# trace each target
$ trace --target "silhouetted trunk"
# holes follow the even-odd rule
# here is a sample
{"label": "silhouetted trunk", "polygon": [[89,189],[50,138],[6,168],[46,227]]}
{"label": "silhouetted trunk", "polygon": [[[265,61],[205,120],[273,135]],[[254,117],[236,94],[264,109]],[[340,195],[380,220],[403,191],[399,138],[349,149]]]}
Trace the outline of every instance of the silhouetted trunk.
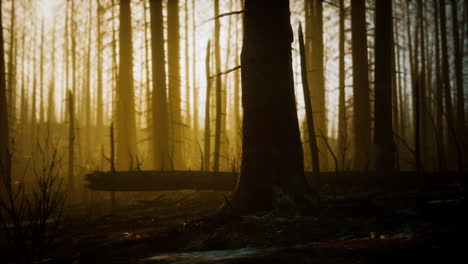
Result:
{"label": "silhouetted trunk", "polygon": [[395,153],[393,137],[392,120],[392,65],[393,33],[392,0],[380,0],[376,1],[375,16],[375,89],[374,118],[374,142],[375,148],[376,170],[380,172],[390,172],[395,170]]}
{"label": "silhouetted trunk", "polygon": [[[315,135],[322,135],[327,136],[327,123],[325,103],[325,90],[324,67],[323,27],[323,20],[322,0],[307,0],[306,5],[306,40],[310,40],[306,44],[307,54],[310,54],[308,61],[309,76],[308,77],[311,94],[312,105],[314,105],[314,112],[316,124]],[[328,170],[328,155],[326,150],[327,148],[324,140],[318,140],[318,150],[319,148],[321,166],[322,170]]]}
{"label": "silhouetted trunk", "polygon": [[197,77],[197,73],[196,69],[197,55],[196,28],[196,4],[195,0],[192,0],[192,44],[193,48],[192,53],[192,72],[193,104],[193,119],[192,117],[193,123],[193,137],[197,145],[199,140],[198,135],[199,130],[198,117],[198,100]]}
{"label": "silhouetted trunk", "polygon": [[[452,155],[456,152],[456,142],[454,124],[453,120],[452,99],[451,95],[450,74],[450,69],[448,56],[447,32],[446,19],[446,15],[445,0],[439,0],[439,10],[440,14],[439,18],[440,22],[441,37],[442,59],[442,69],[443,83],[444,93],[445,113],[446,127],[447,145],[447,151],[448,155]],[[447,158],[449,160],[453,160],[453,156],[452,156]]]}
{"label": "silhouetted trunk", "polygon": [[130,0],[120,0],[120,25],[119,38],[120,42],[119,49],[119,55],[120,63],[117,90],[117,157],[119,169],[129,169],[137,153],[136,140],[136,131],[135,108],[134,98],[133,79],[132,43],[131,13],[130,4]]}
{"label": "silhouetted trunk", "polygon": [[453,46],[455,70],[456,99],[456,129],[458,137],[458,142],[466,144],[465,139],[465,112],[464,108],[465,102],[464,95],[463,70],[462,65],[464,57],[461,51],[459,27],[457,2],[455,0],[451,0],[452,14],[452,26]]}
{"label": "silhouetted trunk", "polygon": [[220,51],[220,23],[218,18],[219,12],[219,0],[214,0],[214,18],[215,16],[214,25],[214,46],[215,68],[215,72],[216,76],[215,81],[216,114],[215,125],[214,153],[213,162],[213,171],[216,172],[219,170],[219,166],[221,137],[222,99],[221,101],[221,75],[218,74],[221,72]]}
{"label": "silhouetted trunk", "polygon": [[206,86],[205,109],[205,118],[204,141],[204,150],[203,167],[202,165],[204,171],[209,171],[211,158],[211,143],[210,134],[211,130],[210,125],[211,120],[210,119],[210,92],[211,88],[210,71],[210,43],[208,40],[206,51],[205,69],[206,75]]}
{"label": "silhouetted trunk", "polygon": [[428,141],[429,123],[429,114],[427,104],[428,100],[427,95],[427,86],[428,86],[426,70],[426,57],[427,55],[425,51],[426,42],[425,41],[425,33],[424,18],[423,5],[421,0],[417,0],[417,7],[418,32],[416,40],[420,40],[419,55],[417,52],[414,56],[420,56],[420,61],[421,65],[416,65],[419,69],[418,73],[419,81],[420,106],[421,107],[420,111],[421,117],[420,116],[421,136],[420,134],[421,142],[422,160],[428,162],[429,160],[429,145]]}
{"label": "silhouetted trunk", "polygon": [[242,102],[244,110],[243,127],[243,147],[241,171],[236,188],[229,203],[225,208],[238,212],[262,211],[274,208],[292,210],[307,206],[311,203],[312,193],[304,175],[303,154],[296,109],[291,52],[291,45],[293,38],[290,22],[289,1],[285,0],[272,1],[262,0],[245,0],[245,9],[249,11],[244,14],[244,41],[241,54],[242,87],[243,91]]}
{"label": "silhouetted trunk", "polygon": [[103,78],[102,66],[103,68],[102,55],[102,37],[101,26],[103,19],[104,8],[101,4],[99,0],[97,2],[97,13],[98,11],[97,20],[97,55],[96,53],[97,59],[97,85],[96,120],[97,142],[97,145],[101,145],[103,142],[104,123],[103,120]]}
{"label": "silhouetted trunk", "polygon": [[340,0],[339,3],[339,67],[339,100],[338,133],[338,156],[341,161],[340,166],[342,170],[345,168],[346,157],[347,141],[347,129],[345,93],[345,13],[346,13],[345,9],[344,0]]}
{"label": "silhouetted trunk", "polygon": [[152,104],[152,133],[153,165],[154,169],[160,170],[169,169],[169,136],[168,131],[169,131],[166,87],[165,55],[164,40],[163,17],[163,11],[162,0],[155,1],[150,1],[151,31],[152,72],[153,85]]}
{"label": "silhouetted trunk", "polygon": [[351,0],[352,48],[353,70],[353,135],[354,161],[353,170],[365,170],[369,169],[370,161],[371,131],[370,104],[368,66],[367,37],[366,29],[367,30],[365,14],[366,8],[364,0]]}
{"label": "silhouetted trunk", "polygon": [[180,169],[184,167],[182,157],[182,143],[184,140],[182,137],[182,127],[181,104],[181,87],[180,64],[180,36],[179,32],[180,28],[179,24],[179,0],[172,0],[167,2],[167,40],[168,68],[169,98],[168,100],[170,108],[170,117],[171,149],[171,159],[176,169]]}
{"label": "silhouetted trunk", "polygon": [[84,153],[90,153],[84,156],[86,157],[85,161],[88,162],[91,157],[91,147],[93,143],[91,136],[91,59],[92,29],[92,22],[93,14],[92,16],[93,5],[93,1],[90,1],[89,4],[88,32],[88,37],[86,53],[86,60],[85,69],[86,73],[85,78],[86,82],[84,86],[85,90],[84,93],[84,111],[85,117],[84,140],[80,141],[84,143],[83,151],[84,149]]}
{"label": "silhouetted trunk", "polygon": [[315,134],[315,129],[314,120],[311,101],[310,98],[310,93],[308,85],[307,74],[307,65],[306,60],[304,39],[301,24],[298,29],[299,33],[299,44],[300,50],[301,70],[302,82],[306,115],[308,130],[309,144],[312,161],[312,168],[314,175],[315,181],[319,183],[320,169],[319,156]]}
{"label": "silhouetted trunk", "polygon": [[[3,168],[8,165],[2,163],[7,160],[8,151],[9,147],[9,137],[8,118],[7,95],[5,75],[5,66],[4,49],[4,45],[3,32],[0,32],[0,93],[0,166]],[[2,16],[0,16],[0,29],[3,29]],[[2,4],[0,0],[0,10],[2,10]]]}
{"label": "silhouetted trunk", "polygon": [[[185,107],[185,118],[184,132],[185,130],[184,137],[189,142],[191,142],[191,134],[190,128],[191,124],[190,119],[191,121],[190,96],[191,92],[190,78],[190,69],[189,46],[189,42],[191,41],[189,38],[189,28],[188,23],[189,19],[188,6],[188,0],[185,0],[184,7],[184,28],[185,38],[184,45],[185,54],[184,52],[185,57],[184,61],[185,67]],[[190,158],[189,152],[184,154],[186,154],[185,158]]]}
{"label": "silhouetted trunk", "polygon": [[439,14],[439,9],[438,0],[433,0],[433,6],[434,26],[435,28],[434,33],[435,45],[434,50],[435,48],[435,87],[436,85],[435,92],[435,125],[436,127],[435,132],[438,142],[437,146],[438,166],[439,171],[443,171],[447,169],[447,163],[446,165],[444,146],[444,142],[443,115],[443,84],[441,80],[440,45]]}

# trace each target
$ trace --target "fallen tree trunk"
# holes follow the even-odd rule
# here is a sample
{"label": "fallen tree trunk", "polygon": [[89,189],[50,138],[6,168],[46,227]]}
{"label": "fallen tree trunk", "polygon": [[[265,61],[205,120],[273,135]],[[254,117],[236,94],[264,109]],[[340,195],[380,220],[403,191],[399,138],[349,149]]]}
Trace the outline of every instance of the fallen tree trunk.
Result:
{"label": "fallen tree trunk", "polygon": [[[97,171],[86,175],[86,179],[88,183],[86,187],[93,190],[108,191],[152,191],[185,190],[189,189],[204,190],[233,191],[237,181],[238,174],[233,172],[214,172],[192,171],[129,171],[101,172]],[[323,187],[330,186],[348,191],[354,187],[365,188],[385,188],[389,189],[396,188],[417,188],[426,189],[432,186],[451,185],[457,184],[466,189],[466,184],[467,174],[462,174],[454,172],[438,172],[419,174],[415,172],[395,172],[389,177],[383,177],[377,173],[373,172],[359,172],[354,171],[340,173],[340,177],[336,177],[335,172],[321,172],[320,175],[321,180],[319,184],[315,182],[311,172],[306,172],[306,177],[313,186],[319,189]]]}

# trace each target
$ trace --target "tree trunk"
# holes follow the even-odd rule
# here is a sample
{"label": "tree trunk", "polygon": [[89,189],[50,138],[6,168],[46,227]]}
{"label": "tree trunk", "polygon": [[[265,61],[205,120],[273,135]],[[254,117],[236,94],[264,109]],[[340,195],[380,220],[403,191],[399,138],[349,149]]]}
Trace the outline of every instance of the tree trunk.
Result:
{"label": "tree trunk", "polygon": [[55,102],[55,50],[56,52],[55,45],[56,40],[55,36],[56,32],[55,24],[56,26],[55,22],[53,26],[52,39],[51,60],[51,70],[52,74],[50,82],[48,97],[47,112],[47,122],[48,126],[52,125],[56,123]]}
{"label": "tree trunk", "polygon": [[152,129],[153,167],[160,170],[169,169],[169,151],[168,116],[166,86],[165,55],[164,40],[163,17],[163,11],[162,0],[155,1],[150,1],[151,31],[152,73],[153,84],[152,105]]}
{"label": "tree trunk", "polygon": [[196,67],[197,58],[197,54],[196,31],[196,4],[195,0],[192,0],[192,47],[193,45],[192,54],[192,83],[193,93],[192,91],[193,97],[193,114],[192,112],[193,118],[193,136],[194,140],[198,145],[198,139],[199,141],[198,134],[199,130],[198,117],[198,100],[197,77]]}
{"label": "tree trunk", "polygon": [[347,140],[347,126],[345,94],[345,17],[346,13],[345,9],[344,0],[340,0],[339,3],[339,105],[338,128],[338,154],[340,161],[341,159],[340,166],[341,170],[345,169],[346,158]]}
{"label": "tree trunk", "polygon": [[40,74],[40,82],[39,87],[40,85],[39,104],[39,123],[42,125],[44,122],[44,93],[45,89],[44,80],[44,51],[45,41],[44,18],[42,18],[41,27],[41,35],[40,56],[40,70],[39,68]]}
{"label": "tree trunk", "polygon": [[[0,166],[3,168],[8,165],[2,163],[7,160],[9,145],[9,137],[8,118],[7,95],[5,75],[5,66],[4,49],[4,45],[3,32],[1,32],[0,37]],[[0,29],[3,29],[2,16],[0,16]],[[2,4],[0,0],[0,10],[2,10]]]}
{"label": "tree trunk", "polygon": [[[453,119],[452,99],[451,95],[450,74],[450,69],[448,57],[448,45],[447,36],[446,15],[445,0],[438,0],[439,2],[440,22],[441,37],[442,57],[442,73],[443,77],[444,99],[445,107],[446,133],[445,133],[448,141],[447,144],[447,152],[449,155],[453,155],[456,151],[456,146],[455,131]],[[453,160],[453,156],[452,156],[447,158],[449,160]]]}
{"label": "tree trunk", "polygon": [[169,99],[168,100],[170,108],[170,128],[172,137],[171,140],[171,150],[170,157],[176,169],[180,169],[184,167],[182,157],[182,143],[184,140],[182,137],[182,127],[181,104],[180,55],[180,36],[179,32],[180,28],[179,24],[179,0],[172,0],[167,2],[167,28],[168,66]]}
{"label": "tree trunk", "polygon": [[103,117],[103,74],[102,69],[103,65],[102,54],[103,50],[102,49],[102,40],[101,25],[103,17],[104,7],[100,4],[100,0],[97,0],[97,8],[98,12],[97,19],[97,75],[97,99],[96,120],[97,144],[100,145],[103,143],[104,124]]}
{"label": "tree trunk", "polygon": [[119,36],[120,44],[119,57],[120,61],[119,74],[117,89],[117,155],[118,162],[117,163],[120,169],[129,169],[132,163],[132,160],[136,158],[137,151],[136,142],[136,131],[135,108],[134,98],[133,79],[132,42],[131,13],[130,4],[130,0],[120,0],[120,27]]}
{"label": "tree trunk", "polygon": [[451,0],[452,14],[452,27],[453,43],[453,47],[455,66],[455,74],[456,96],[456,128],[458,139],[459,144],[466,143],[464,142],[465,138],[465,112],[464,108],[465,102],[464,96],[463,69],[462,65],[464,57],[461,51],[459,28],[457,3],[455,0]]}
{"label": "tree trunk", "polygon": [[374,138],[376,165],[376,171],[381,172],[390,172],[395,170],[395,153],[393,137],[392,120],[392,58],[393,36],[393,27],[392,4],[392,0],[381,0],[376,1],[375,16],[375,84],[374,123]]}
{"label": "tree trunk", "polygon": [[211,158],[211,143],[210,134],[211,130],[210,125],[211,120],[210,119],[210,92],[211,88],[210,71],[210,43],[208,40],[206,51],[205,69],[206,75],[206,86],[205,109],[205,117],[204,140],[204,152],[203,165],[202,167],[204,171],[209,171]]}
{"label": "tree trunk", "polygon": [[214,0],[214,18],[215,16],[214,25],[214,46],[215,68],[215,72],[216,76],[215,81],[216,115],[215,130],[214,149],[213,166],[213,171],[217,172],[219,169],[220,149],[221,141],[221,121],[222,117],[221,82],[221,75],[218,74],[221,72],[220,51],[220,25],[219,18],[217,18],[219,14],[219,0]]}
{"label": "tree trunk", "polygon": [[371,129],[370,104],[368,66],[367,37],[366,30],[367,30],[365,14],[366,8],[364,0],[351,0],[352,32],[352,48],[353,70],[353,134],[354,162],[353,166],[354,170],[365,170],[369,169],[370,161]]}
{"label": "tree trunk", "polygon": [[15,36],[15,20],[16,16],[15,11],[15,0],[12,0],[11,3],[10,32],[10,46],[9,50],[8,73],[8,97],[7,101],[9,110],[9,129],[13,129],[16,118],[16,73],[16,49],[17,51]]}
{"label": "tree trunk", "polygon": [[243,127],[243,147],[241,171],[236,188],[227,207],[242,212],[261,211],[276,208],[289,210],[309,205],[311,201],[312,192],[304,176],[303,154],[296,109],[291,54],[291,45],[293,38],[290,20],[289,1],[246,0],[245,4],[244,25],[244,41],[241,54],[242,87],[243,91],[242,102],[244,110]]}
{"label": "tree trunk", "polygon": [[[315,112],[314,112],[316,123],[315,135],[324,134],[322,135],[327,136],[327,114],[325,102],[324,57],[323,34],[323,24],[322,17],[323,15],[322,0],[307,0],[308,7],[306,10],[306,39],[311,41],[307,44],[308,53],[310,57],[308,61],[309,76],[308,77],[311,94],[312,105],[314,105]],[[318,140],[318,150],[319,148],[321,166],[322,170],[328,170],[328,155],[326,150],[327,148],[324,140]]]}
{"label": "tree trunk", "polygon": [[308,130],[309,144],[312,161],[312,167],[314,175],[315,181],[319,182],[320,169],[319,156],[315,134],[315,129],[314,120],[311,102],[310,97],[310,93],[308,85],[307,72],[307,68],[305,50],[304,39],[301,24],[299,27],[299,42],[301,62],[301,73],[305,107],[306,111],[306,115]]}

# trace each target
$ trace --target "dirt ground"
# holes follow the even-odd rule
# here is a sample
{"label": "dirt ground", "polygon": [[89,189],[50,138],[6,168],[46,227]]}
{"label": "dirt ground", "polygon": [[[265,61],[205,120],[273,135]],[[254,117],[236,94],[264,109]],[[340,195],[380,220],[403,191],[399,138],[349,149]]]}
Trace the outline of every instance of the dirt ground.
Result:
{"label": "dirt ground", "polygon": [[[319,207],[312,210],[309,215],[280,214],[276,212],[264,212],[246,216],[217,214],[218,209],[229,193],[210,191],[192,191],[137,193],[116,193],[116,203],[112,206],[109,192],[87,192],[85,197],[88,202],[78,205],[70,205],[60,226],[58,236],[45,263],[345,263],[464,263],[467,258],[466,192],[455,185],[447,187],[429,190],[375,190],[371,192],[359,190],[337,191],[331,192],[326,188],[320,192],[321,200]],[[3,240],[0,252],[2,263],[11,263],[11,251]]]}

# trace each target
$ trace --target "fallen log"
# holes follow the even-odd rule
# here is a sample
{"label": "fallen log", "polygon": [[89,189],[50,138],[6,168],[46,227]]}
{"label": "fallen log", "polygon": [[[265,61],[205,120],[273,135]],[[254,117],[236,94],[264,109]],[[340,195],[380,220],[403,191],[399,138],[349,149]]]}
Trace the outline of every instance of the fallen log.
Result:
{"label": "fallen log", "polygon": [[[85,176],[88,183],[86,187],[93,190],[108,191],[157,191],[180,190],[207,190],[230,191],[234,189],[237,181],[238,174],[233,172],[214,172],[192,171],[126,171],[104,172],[96,171]],[[367,188],[431,188],[431,186],[458,185],[465,187],[468,178],[466,173],[462,174],[454,172],[439,172],[419,174],[410,171],[404,172],[396,172],[386,178],[374,172],[360,172],[353,171],[349,172],[342,172],[337,175],[335,172],[320,172],[320,184],[315,183],[311,173],[306,171],[306,177],[311,185],[317,188],[321,188],[325,186],[342,189],[349,189],[354,187]]]}

